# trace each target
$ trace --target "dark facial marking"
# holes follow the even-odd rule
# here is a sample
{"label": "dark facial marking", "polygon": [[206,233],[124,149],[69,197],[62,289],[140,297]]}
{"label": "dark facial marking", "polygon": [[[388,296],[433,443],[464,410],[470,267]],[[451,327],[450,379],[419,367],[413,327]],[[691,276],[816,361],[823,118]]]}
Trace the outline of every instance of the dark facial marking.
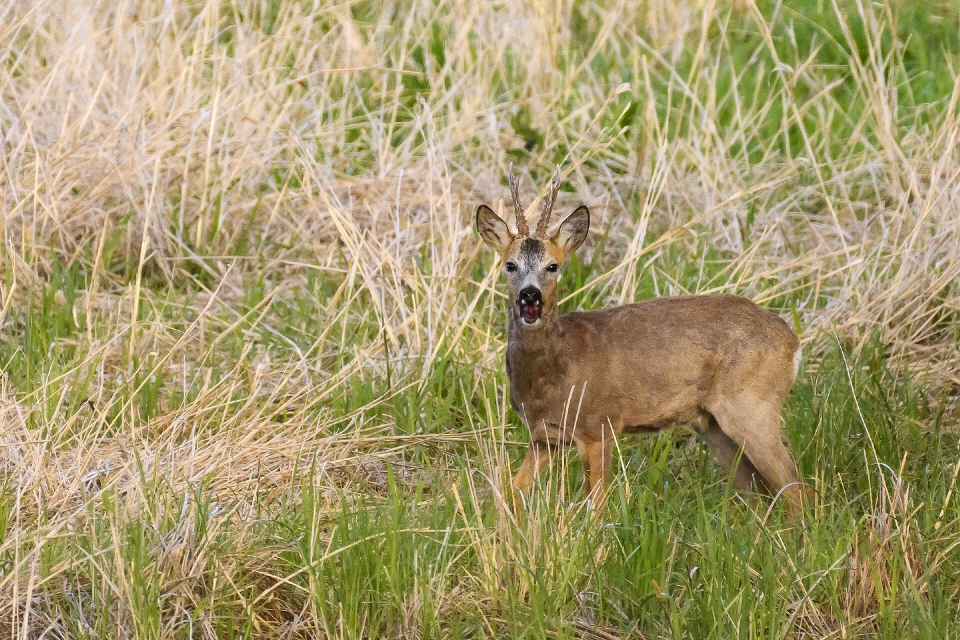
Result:
{"label": "dark facial marking", "polygon": [[520,253],[526,260],[538,259],[544,255],[545,249],[543,242],[539,239],[533,238],[527,238],[522,241],[520,248]]}
{"label": "dark facial marking", "polygon": [[[541,290],[534,286],[528,286],[518,293],[517,305],[523,322],[527,324],[534,324],[538,322],[541,316],[543,308],[543,298]],[[546,251],[543,241],[537,238],[525,238],[521,243],[519,249],[520,259],[529,267],[541,264]]]}

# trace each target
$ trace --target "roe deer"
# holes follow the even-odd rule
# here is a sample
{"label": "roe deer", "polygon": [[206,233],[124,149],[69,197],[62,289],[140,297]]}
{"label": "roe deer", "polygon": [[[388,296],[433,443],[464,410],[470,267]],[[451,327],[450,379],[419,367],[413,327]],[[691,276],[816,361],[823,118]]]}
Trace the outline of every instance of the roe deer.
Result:
{"label": "roe deer", "polygon": [[590,223],[588,207],[580,206],[563,220],[554,236],[546,235],[560,183],[559,169],[543,204],[535,236],[530,233],[518,194],[518,181],[510,171],[509,181],[517,222],[517,234],[486,205],[478,206],[475,223],[484,243],[499,253],[509,286],[509,315],[506,369],[510,383],[510,402],[530,429],[530,447],[512,482],[514,509],[519,513],[534,478],[547,466],[554,448],[575,443],[584,462],[587,497],[598,507],[603,501],[614,439],[622,433],[653,432],[684,424],[692,426],[702,437],[719,463],[732,471],[738,490],[756,488],[770,496],[782,493],[790,520],[800,516],[807,493],[801,491],[797,470],[780,436],[780,411],[799,368],[801,353],[798,337],[782,318],[744,298],[731,295],[700,295],[663,298],[591,312],[577,312],[557,316],[557,285],[565,258],[585,241]]}

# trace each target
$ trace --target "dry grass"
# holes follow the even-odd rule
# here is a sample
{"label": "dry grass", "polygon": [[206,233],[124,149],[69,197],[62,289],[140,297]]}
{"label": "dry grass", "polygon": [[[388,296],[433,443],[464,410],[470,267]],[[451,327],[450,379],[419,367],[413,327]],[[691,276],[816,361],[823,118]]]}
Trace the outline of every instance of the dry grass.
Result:
{"label": "dry grass", "polygon": [[[0,5],[0,207],[4,213],[0,300],[5,366],[0,383],[0,523],[0,626],[25,638],[76,635],[215,637],[215,617],[189,617],[219,596],[254,623],[245,633],[258,637],[338,636],[297,569],[280,576],[276,558],[291,545],[263,532],[263,522],[302,502],[305,483],[316,490],[317,548],[334,543],[337,513],[401,486],[427,492],[469,468],[469,494],[456,497],[459,522],[483,571],[452,584],[417,585],[449,615],[480,615],[493,636],[504,570],[540,556],[540,538],[523,539],[496,492],[509,467],[503,425],[510,423],[499,371],[503,347],[498,279],[470,225],[479,201],[502,206],[504,169],[510,161],[536,185],[560,162],[570,191],[561,194],[558,211],[583,201],[592,208],[595,231],[568,301],[593,306],[686,292],[740,292],[797,320],[812,364],[836,336],[850,353],[877,343],[894,369],[904,368],[942,403],[936,425],[955,430],[960,364],[960,94],[955,55],[944,55],[950,91],[931,102],[911,101],[906,42],[887,43],[895,11],[858,1],[843,6],[867,28],[858,33],[844,23],[837,46],[857,53],[842,66],[810,57],[782,58],[791,16],[748,2],[454,3],[193,3],[51,0]],[[940,564],[921,549],[911,501],[881,473],[870,528],[849,552],[844,621],[801,599],[790,614],[800,636],[870,629],[895,556],[931,568]],[[156,629],[136,616],[145,608],[127,556],[129,522],[150,524],[159,541],[147,555],[165,599]],[[431,402],[447,393],[474,403],[449,410],[456,428],[403,432],[392,414],[406,395]],[[542,560],[548,573],[576,562],[603,564],[583,537]],[[541,523],[552,535],[583,527],[582,514],[551,504]],[[92,566],[101,567],[112,624],[101,628],[89,581]],[[754,63],[733,55],[745,23],[758,38]],[[397,635],[417,636],[422,602],[413,600]],[[604,627],[578,621],[553,631],[616,638]],[[35,329],[66,309],[74,330]],[[66,541],[78,531],[105,546],[72,550]],[[496,502],[497,524],[483,514],[487,499]],[[923,601],[925,572],[910,575]],[[475,447],[481,461],[463,462],[464,447]],[[195,534],[203,517],[211,523],[202,540]]]}
{"label": "dry grass", "polygon": [[[936,368],[937,379],[956,383],[957,351],[952,332],[957,309],[958,106],[959,88],[937,106],[937,117],[923,121],[897,102],[897,51],[881,52],[871,37],[850,70],[867,110],[844,144],[855,152],[833,159],[831,122],[843,116],[822,70],[812,61],[783,61],[764,104],[746,105],[723,130],[713,124],[737,94],[709,77],[718,72],[699,33],[730,19],[723,8],[651,3],[647,7],[550,11],[543,4],[438,10],[427,4],[389,5],[363,19],[338,4],[313,10],[286,4],[275,17],[264,6],[125,4],[97,5],[45,3],[27,8],[9,5],[4,23],[3,168],[7,284],[5,313],[48,271],[51,252],[66,262],[78,261],[139,307],[143,276],[158,272],[174,283],[183,279],[183,262],[202,254],[213,279],[234,256],[240,237],[255,238],[247,253],[260,258],[231,265],[232,273],[268,272],[285,280],[291,268],[342,270],[341,255],[348,260],[350,288],[368,293],[393,343],[402,336],[412,355],[429,355],[477,301],[464,296],[462,278],[476,259],[476,241],[468,226],[475,202],[501,200],[505,151],[523,146],[509,120],[519,107],[544,139],[527,162],[542,173],[559,149],[572,192],[563,199],[595,206],[598,230],[610,225],[607,262],[620,268],[592,286],[599,294],[633,299],[636,275],[625,266],[643,264],[655,270],[664,247],[689,244],[702,229],[731,260],[724,275],[700,283],[700,291],[735,290],[766,302],[800,290],[818,295],[798,303],[808,343],[834,331],[862,340],[879,330],[893,352]],[[786,157],[771,139],[748,169],[740,144],[756,140],[764,109],[785,98],[792,105],[783,116],[785,126],[822,111],[823,128],[802,135],[801,148]],[[669,61],[694,44],[696,73],[672,81],[686,99],[691,126],[682,137],[654,111],[656,77],[678,73]],[[429,29],[451,30],[443,67],[418,70],[410,48],[432,39]],[[564,51],[577,50],[578,35],[571,31],[572,13],[596,23],[597,38],[579,65],[566,66]],[[600,55],[613,72],[641,71],[628,86],[585,71]],[[104,262],[104,246],[115,232],[110,262],[138,269],[133,282],[117,283]],[[648,109],[624,135],[611,119],[632,101]],[[822,92],[801,103],[788,91],[801,82]],[[503,75],[512,81],[509,99],[493,93]],[[429,251],[430,273],[419,272],[413,257]],[[511,38],[503,26],[546,36]],[[627,48],[636,24],[652,26]],[[871,20],[883,20],[882,11],[860,6]],[[100,305],[100,289],[88,292],[92,305]],[[416,77],[416,98],[402,82]],[[683,288],[665,280],[663,294]],[[425,314],[436,321],[415,327]],[[746,229],[749,206],[757,209]]]}

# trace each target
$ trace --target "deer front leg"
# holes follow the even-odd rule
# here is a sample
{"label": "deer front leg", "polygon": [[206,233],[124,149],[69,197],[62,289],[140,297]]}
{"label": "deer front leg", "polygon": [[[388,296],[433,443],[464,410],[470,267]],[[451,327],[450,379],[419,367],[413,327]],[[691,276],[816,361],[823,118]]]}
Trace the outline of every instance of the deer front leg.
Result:
{"label": "deer front leg", "polygon": [[552,450],[548,444],[540,442],[531,442],[523,462],[511,482],[514,511],[517,515],[524,511],[524,501],[529,495],[529,490],[536,478],[550,462],[552,457]]}
{"label": "deer front leg", "polygon": [[583,462],[585,474],[586,498],[595,510],[602,507],[605,498],[605,487],[609,474],[612,462],[612,438],[602,438],[598,440],[577,441],[577,445]]}

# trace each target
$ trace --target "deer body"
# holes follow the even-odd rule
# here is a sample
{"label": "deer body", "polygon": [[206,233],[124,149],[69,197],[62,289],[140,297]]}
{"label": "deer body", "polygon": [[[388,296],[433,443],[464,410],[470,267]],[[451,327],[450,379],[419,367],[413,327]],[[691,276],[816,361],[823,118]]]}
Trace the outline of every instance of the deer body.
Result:
{"label": "deer body", "polygon": [[589,227],[589,212],[582,206],[563,221],[556,235],[547,239],[545,231],[559,182],[545,202],[537,237],[529,237],[513,178],[510,182],[518,215],[518,234],[514,235],[497,215],[482,204],[477,213],[477,226],[485,242],[500,253],[511,289],[506,363],[512,404],[531,430],[531,443],[526,457],[512,482],[515,506],[522,510],[524,497],[557,446],[576,445],[584,462],[588,495],[597,503],[603,500],[604,483],[610,471],[613,441],[623,433],[656,431],[685,424],[699,432],[720,464],[735,472],[734,481],[739,490],[759,489],[770,495],[782,492],[791,518],[801,514],[803,497],[796,468],[780,436],[780,411],[797,371],[801,351],[797,335],[781,318],[744,298],[726,295],[669,297],[598,311],[557,315],[556,289],[559,269],[567,254],[581,245]]}
{"label": "deer body", "polygon": [[[512,405],[529,424],[565,425],[585,431],[582,437],[597,437],[601,428],[611,429],[614,434],[660,430],[681,424],[699,425],[708,409],[729,398],[746,394],[754,404],[765,402],[782,405],[793,378],[794,356],[800,344],[795,335],[780,318],[745,299],[734,296],[687,296],[666,298],[595,312],[578,312],[556,317],[554,322],[544,322],[539,331],[515,325],[510,328],[507,356]],[[757,341],[776,347],[756,349]]]}

